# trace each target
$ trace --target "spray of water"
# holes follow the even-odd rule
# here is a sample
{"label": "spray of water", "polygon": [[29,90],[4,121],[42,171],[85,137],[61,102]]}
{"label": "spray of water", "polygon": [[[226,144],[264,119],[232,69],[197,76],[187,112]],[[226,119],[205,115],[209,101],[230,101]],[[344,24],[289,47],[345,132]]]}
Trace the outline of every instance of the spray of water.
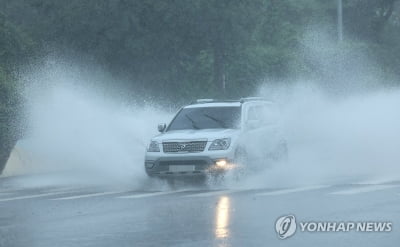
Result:
{"label": "spray of water", "polygon": [[289,87],[273,88],[266,86],[262,89],[263,94],[273,98],[282,106],[283,126],[289,149],[289,158],[287,162],[275,164],[271,169],[267,169],[262,173],[248,178],[242,186],[256,187],[267,186],[291,187],[302,185],[351,183],[372,183],[400,179],[400,154],[397,149],[400,144],[400,116],[398,112],[400,105],[400,90],[383,90],[379,92],[359,94],[343,98],[331,97],[327,95],[315,85],[306,87],[302,84]]}
{"label": "spray of water", "polygon": [[25,139],[21,145],[28,159],[26,163],[25,174],[42,173],[38,178],[24,178],[22,182],[26,185],[85,184],[125,184],[131,187],[139,187],[145,184],[147,177],[143,168],[144,151],[147,144],[152,135],[156,134],[156,123],[168,121],[170,114],[147,103],[141,105],[126,101],[114,97],[106,90],[93,86],[94,81],[99,82],[102,78],[98,76],[89,77],[90,73],[80,70],[73,66],[53,62],[24,76],[25,87],[27,122],[28,128]]}
{"label": "spray of water", "polygon": [[[397,150],[400,145],[400,118],[398,111],[400,104],[400,90],[382,86],[382,81],[390,79],[388,75],[383,76],[378,66],[356,49],[336,46],[318,31],[305,36],[303,53],[307,56],[303,60],[313,64],[315,76],[310,80],[298,80],[263,84],[256,94],[274,100],[282,109],[283,128],[289,149],[289,158],[287,162],[276,164],[262,172],[247,177],[238,183],[227,178],[225,186],[240,187],[289,187],[311,184],[323,184],[349,182],[354,183],[399,179],[400,169],[400,154]],[[52,172],[48,180],[40,179],[40,183],[104,183],[119,184],[124,183],[138,187],[145,186],[147,179],[143,167],[143,161],[145,145],[156,132],[155,128],[156,122],[165,122],[172,118],[172,113],[161,110],[148,103],[139,105],[110,94],[99,85],[110,85],[106,82],[115,80],[102,72],[87,67],[66,65],[53,60],[43,67],[34,70],[34,73],[25,73],[24,79],[27,102],[28,130],[25,146],[34,153],[36,162],[31,162],[30,172]],[[55,176],[54,171],[58,174],[62,171],[63,176]]]}
{"label": "spray of water", "polygon": [[300,79],[276,82],[269,80],[258,89],[257,95],[273,100],[282,109],[283,128],[289,147],[289,160],[283,164],[275,164],[272,169],[267,169],[262,173],[247,179],[241,186],[257,187],[262,186],[277,186],[288,187],[300,185],[348,183],[372,183],[400,179],[400,154],[398,150],[400,143],[400,116],[398,112],[400,105],[400,89],[395,87],[391,75],[384,73],[385,69],[368,57],[363,50],[355,44],[345,46],[335,43],[320,31],[311,31],[305,35],[303,46],[304,61],[308,61],[312,64],[314,69],[310,71],[311,79],[305,80]]}

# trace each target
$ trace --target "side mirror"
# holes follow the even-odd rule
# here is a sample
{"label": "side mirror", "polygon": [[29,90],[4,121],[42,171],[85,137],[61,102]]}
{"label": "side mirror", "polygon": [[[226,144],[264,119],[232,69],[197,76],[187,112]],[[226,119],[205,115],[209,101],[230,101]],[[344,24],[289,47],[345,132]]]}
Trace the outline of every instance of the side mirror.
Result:
{"label": "side mirror", "polygon": [[162,133],[162,131],[163,133],[166,128],[166,124],[165,123],[162,123],[158,124],[158,131]]}
{"label": "side mirror", "polygon": [[246,129],[250,130],[255,129],[259,127],[260,127],[261,123],[261,121],[259,120],[248,120],[246,123]]}

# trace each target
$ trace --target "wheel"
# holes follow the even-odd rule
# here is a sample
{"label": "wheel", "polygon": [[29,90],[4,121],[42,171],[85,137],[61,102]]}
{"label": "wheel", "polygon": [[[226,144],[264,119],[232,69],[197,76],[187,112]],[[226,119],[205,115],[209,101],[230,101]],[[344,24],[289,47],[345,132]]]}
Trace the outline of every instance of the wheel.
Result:
{"label": "wheel", "polygon": [[232,171],[234,181],[238,181],[247,174],[249,165],[249,161],[247,153],[244,148],[239,147],[235,152],[235,154],[234,161],[237,166],[237,168]]}
{"label": "wheel", "polygon": [[237,165],[241,167],[245,167],[248,166],[248,157],[246,152],[244,148],[240,147],[236,149],[234,157],[235,163]]}
{"label": "wheel", "polygon": [[175,188],[175,183],[176,185],[175,181],[176,182],[174,178],[166,178],[166,181],[169,187],[174,188]]}
{"label": "wheel", "polygon": [[288,157],[288,147],[286,142],[281,142],[277,147],[275,151],[272,155],[273,162],[274,161],[278,161],[283,162],[287,161]]}

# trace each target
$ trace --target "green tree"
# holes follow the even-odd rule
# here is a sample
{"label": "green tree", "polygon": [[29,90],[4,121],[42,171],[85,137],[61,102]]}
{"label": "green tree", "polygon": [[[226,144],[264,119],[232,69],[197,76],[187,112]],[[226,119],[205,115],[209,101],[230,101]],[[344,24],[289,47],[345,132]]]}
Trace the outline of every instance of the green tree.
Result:
{"label": "green tree", "polygon": [[15,79],[12,75],[13,69],[19,64],[19,60],[25,57],[25,59],[31,44],[30,40],[15,27],[7,21],[5,20],[4,16],[0,14],[0,172],[1,172],[8,158],[8,157],[18,138],[18,132],[20,124],[18,120],[19,118],[20,99],[16,90]]}

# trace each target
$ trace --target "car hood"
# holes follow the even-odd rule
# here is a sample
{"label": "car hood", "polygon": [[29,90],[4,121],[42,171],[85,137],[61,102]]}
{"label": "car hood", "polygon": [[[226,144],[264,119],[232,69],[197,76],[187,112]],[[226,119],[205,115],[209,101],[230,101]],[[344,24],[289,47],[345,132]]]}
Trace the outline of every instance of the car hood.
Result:
{"label": "car hood", "polygon": [[229,137],[234,138],[239,134],[240,130],[238,129],[205,129],[201,130],[183,130],[169,131],[155,136],[152,140],[160,143],[164,141],[180,141],[203,140],[212,141],[216,139]]}

